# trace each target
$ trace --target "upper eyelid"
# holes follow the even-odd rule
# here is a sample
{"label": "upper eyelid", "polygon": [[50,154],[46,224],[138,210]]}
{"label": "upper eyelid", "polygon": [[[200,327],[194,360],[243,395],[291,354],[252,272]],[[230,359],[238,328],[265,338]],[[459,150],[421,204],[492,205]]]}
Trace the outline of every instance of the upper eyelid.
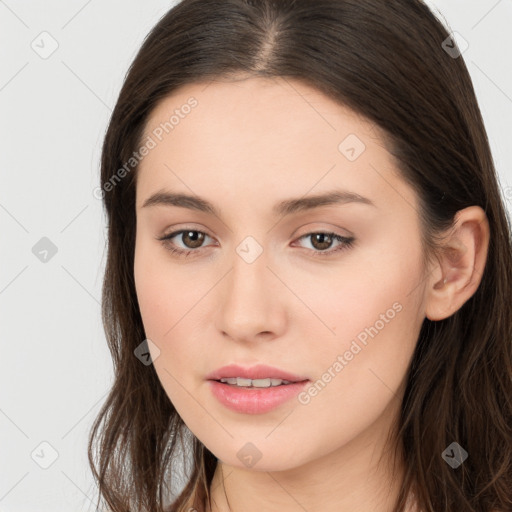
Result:
{"label": "upper eyelid", "polygon": [[[317,233],[334,233],[339,236],[346,238],[350,238],[355,235],[350,231],[345,228],[335,227],[334,225],[331,227],[309,228],[309,231],[305,232],[301,237],[308,234]],[[186,225],[177,229],[174,229],[167,234],[162,235],[162,237],[168,237],[172,235],[176,235],[185,231],[195,231],[206,234],[212,238],[214,238],[207,230],[193,226],[188,226]],[[310,224],[326,224],[321,222],[311,222]],[[346,232],[344,233],[336,233],[337,229]]]}

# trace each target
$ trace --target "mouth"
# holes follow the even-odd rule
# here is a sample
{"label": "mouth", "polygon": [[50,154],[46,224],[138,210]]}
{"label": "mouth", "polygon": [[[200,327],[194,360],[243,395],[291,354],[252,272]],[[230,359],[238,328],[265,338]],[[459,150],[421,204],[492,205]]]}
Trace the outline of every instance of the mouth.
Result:
{"label": "mouth", "polygon": [[262,364],[251,367],[246,367],[236,364],[230,364],[214,371],[207,375],[206,379],[233,386],[248,388],[256,387],[257,388],[263,388],[274,387],[307,381],[310,379],[305,376],[297,375],[282,369]]}
{"label": "mouth", "polygon": [[[253,381],[249,379],[227,378],[220,379],[208,379],[210,391],[220,404],[229,409],[241,414],[262,414],[270,412],[295,398],[302,392],[310,379],[292,382],[284,382],[279,379],[257,379]],[[223,381],[236,381],[236,383],[223,382]],[[272,380],[274,380],[275,385],[272,385]],[[248,380],[250,385],[246,385]]]}
{"label": "mouth", "polygon": [[287,386],[295,384],[308,382],[308,379],[303,380],[291,381],[275,378],[252,379],[237,377],[230,377],[232,378],[211,379],[214,381],[234,388],[243,389],[249,389],[256,390]]}

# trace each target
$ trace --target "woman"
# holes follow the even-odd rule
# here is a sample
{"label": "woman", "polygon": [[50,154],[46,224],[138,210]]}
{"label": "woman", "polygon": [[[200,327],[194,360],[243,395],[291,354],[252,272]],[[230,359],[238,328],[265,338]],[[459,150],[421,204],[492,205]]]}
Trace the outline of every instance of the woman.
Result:
{"label": "woman", "polygon": [[[127,75],[107,131],[102,154],[101,189],[108,218],[109,240],[103,299],[104,324],[115,367],[115,384],[90,434],[89,459],[103,499],[111,510],[243,512],[285,510],[364,511],[506,511],[512,507],[512,313],[512,256],[510,231],[481,115],[467,69],[450,34],[421,1],[335,0],[184,0],[166,14],[146,38]],[[189,449],[191,465],[178,492],[173,488],[181,470],[178,449]]]}

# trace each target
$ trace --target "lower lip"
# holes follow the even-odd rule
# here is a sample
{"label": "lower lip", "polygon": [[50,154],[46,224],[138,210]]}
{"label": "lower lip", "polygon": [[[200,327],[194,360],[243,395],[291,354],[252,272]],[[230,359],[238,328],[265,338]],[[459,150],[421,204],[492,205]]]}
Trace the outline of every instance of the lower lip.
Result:
{"label": "lower lip", "polygon": [[212,380],[209,380],[212,392],[219,402],[228,408],[239,413],[252,414],[260,414],[268,412],[276,408],[294,397],[300,393],[309,381],[305,381],[284,385],[266,388],[254,388],[248,389],[235,387],[231,385]]}

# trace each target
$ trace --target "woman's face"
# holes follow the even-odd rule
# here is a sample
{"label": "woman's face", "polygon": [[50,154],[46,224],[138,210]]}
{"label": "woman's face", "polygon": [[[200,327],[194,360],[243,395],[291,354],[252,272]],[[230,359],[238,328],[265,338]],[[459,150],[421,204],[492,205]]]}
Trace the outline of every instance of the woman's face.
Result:
{"label": "woman's face", "polygon": [[[134,270],[138,301],[156,372],[166,393],[187,426],[215,456],[229,465],[268,471],[290,469],[340,450],[353,454],[353,463],[362,452],[354,447],[367,446],[370,453],[383,438],[399,409],[405,377],[425,314],[426,271],[423,267],[417,197],[410,186],[398,176],[393,160],[384,147],[377,128],[314,89],[296,81],[254,79],[187,85],[166,99],[151,113],[143,139],[147,149],[138,169],[136,200],[137,227]],[[270,390],[241,389],[207,380],[210,373],[230,363],[250,368],[258,364],[270,365],[309,381]],[[155,193],[188,195],[194,199],[176,201],[169,196],[166,201],[148,201]],[[243,405],[229,405],[216,396],[224,392]],[[338,200],[314,201],[314,197],[338,193]],[[277,393],[288,395],[284,402],[273,402]],[[191,251],[187,257],[173,253],[170,249]],[[158,238],[181,231],[165,242]],[[215,212],[197,206],[211,204]]]}

